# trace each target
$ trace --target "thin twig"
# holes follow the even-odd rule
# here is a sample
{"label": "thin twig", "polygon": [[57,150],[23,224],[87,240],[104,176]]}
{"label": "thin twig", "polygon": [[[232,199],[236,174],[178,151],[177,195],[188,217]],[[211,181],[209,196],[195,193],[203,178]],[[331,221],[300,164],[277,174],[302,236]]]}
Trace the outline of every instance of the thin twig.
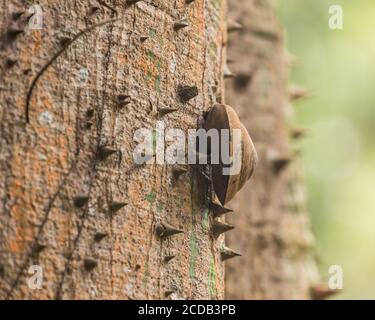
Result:
{"label": "thin twig", "polygon": [[82,36],[87,33],[93,30],[94,29],[107,24],[116,22],[123,19],[123,17],[119,17],[119,18],[110,19],[99,23],[89,27],[85,29],[80,32],[69,41],[68,41],[66,45],[59,50],[50,60],[46,63],[33,80],[27,94],[25,108],[25,113],[26,123],[29,123],[30,102],[34,88],[39,79],[48,68],[60,55],[66,51],[69,46]]}

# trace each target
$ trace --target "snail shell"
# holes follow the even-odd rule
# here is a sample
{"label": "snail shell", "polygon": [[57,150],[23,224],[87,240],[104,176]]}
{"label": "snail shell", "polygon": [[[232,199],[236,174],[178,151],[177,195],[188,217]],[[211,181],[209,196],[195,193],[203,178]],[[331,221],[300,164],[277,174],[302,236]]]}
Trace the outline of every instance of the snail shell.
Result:
{"label": "snail shell", "polygon": [[233,108],[227,105],[220,104],[216,104],[206,113],[204,128],[207,131],[211,129],[215,129],[219,130],[220,149],[219,154],[221,155],[221,129],[229,129],[229,155],[233,158],[234,148],[233,129],[237,129],[241,130],[241,146],[241,150],[240,169],[238,174],[230,175],[223,175],[223,168],[228,167],[228,166],[224,164],[220,156],[219,164],[212,164],[212,181],[215,193],[222,205],[224,205],[231,200],[250,178],[252,176],[258,160],[257,154],[253,143],[247,130],[241,122],[237,114]]}

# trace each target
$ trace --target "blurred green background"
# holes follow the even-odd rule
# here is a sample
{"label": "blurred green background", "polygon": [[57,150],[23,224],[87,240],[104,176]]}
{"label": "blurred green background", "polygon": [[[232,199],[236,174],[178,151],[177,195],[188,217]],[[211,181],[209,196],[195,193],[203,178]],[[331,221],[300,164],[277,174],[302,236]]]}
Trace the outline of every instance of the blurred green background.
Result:
{"label": "blurred green background", "polygon": [[[301,144],[305,164],[309,195],[309,208],[312,214],[313,226],[317,239],[317,249],[322,277],[328,279],[328,266],[340,264],[344,272],[344,291],[335,298],[342,299],[375,299],[375,146],[373,142],[375,129],[375,0],[336,0],[332,2],[325,0],[289,0],[279,2],[279,13],[286,30],[286,37],[289,51],[299,58],[300,65],[291,70],[290,82],[304,85],[313,91],[313,96],[295,104],[297,124],[308,128],[309,134]],[[344,16],[343,30],[331,30],[328,25],[330,5],[342,5]]]}

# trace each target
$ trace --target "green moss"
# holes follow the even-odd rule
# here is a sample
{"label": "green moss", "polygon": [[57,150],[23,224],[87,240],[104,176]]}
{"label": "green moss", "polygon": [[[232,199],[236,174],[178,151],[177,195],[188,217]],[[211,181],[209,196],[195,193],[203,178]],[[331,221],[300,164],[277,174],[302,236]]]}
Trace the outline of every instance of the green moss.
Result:
{"label": "green moss", "polygon": [[155,81],[155,90],[159,95],[161,92],[161,79],[160,75],[157,75]]}
{"label": "green moss", "polygon": [[145,198],[149,203],[153,204],[155,202],[156,196],[155,192],[153,191],[150,192],[150,193],[145,196]]}
{"label": "green moss", "polygon": [[203,230],[208,231],[209,229],[209,210],[210,209],[206,208],[203,213],[202,226]]}
{"label": "green moss", "polygon": [[212,0],[212,2],[213,6],[217,9],[219,9],[221,4],[221,0]]}
{"label": "green moss", "polygon": [[148,280],[150,275],[149,270],[149,266],[148,261],[146,261],[144,269],[145,269],[144,274],[142,281],[144,287],[147,287]]}
{"label": "green moss", "polygon": [[149,31],[149,35],[152,39],[153,38],[155,37],[157,33],[156,29],[152,28],[150,28]]}
{"label": "green moss", "polygon": [[196,236],[194,232],[195,231],[192,231],[190,236],[189,249],[190,253],[189,270],[189,275],[192,280],[195,279],[196,275],[196,263],[197,257],[199,252],[198,247]]}
{"label": "green moss", "polygon": [[208,274],[208,291],[210,298],[216,298],[217,294],[217,288],[216,290],[217,284],[217,277],[216,273],[214,257],[212,257]]}

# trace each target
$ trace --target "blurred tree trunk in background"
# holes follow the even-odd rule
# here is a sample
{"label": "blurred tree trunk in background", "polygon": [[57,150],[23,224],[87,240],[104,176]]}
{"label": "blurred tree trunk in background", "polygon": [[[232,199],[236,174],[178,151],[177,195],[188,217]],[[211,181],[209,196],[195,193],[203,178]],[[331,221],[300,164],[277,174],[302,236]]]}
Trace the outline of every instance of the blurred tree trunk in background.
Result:
{"label": "blurred tree trunk in background", "polygon": [[227,84],[227,103],[235,108],[253,138],[259,157],[259,162],[255,175],[230,205],[235,212],[227,220],[237,226],[236,232],[228,232],[227,239],[229,246],[236,249],[243,254],[242,261],[229,261],[226,266],[226,299],[309,299],[311,286],[319,279],[313,254],[314,242],[307,210],[302,169],[300,164],[294,153],[290,138],[290,131],[287,117],[293,112],[287,99],[285,87],[287,82],[288,61],[284,46],[282,29],[275,14],[274,0],[249,0],[243,1],[229,0],[229,17],[243,26],[241,30],[229,34],[228,59],[233,62],[229,65],[236,77]]}
{"label": "blurred tree trunk in background", "polygon": [[[204,184],[191,170],[177,178],[180,173],[170,166],[158,165],[134,166],[132,155],[134,149],[133,132],[140,128],[155,128],[156,120],[164,120],[167,128],[195,128],[199,116],[223,96],[222,63],[226,59],[224,50],[226,5],[224,0],[186,2],[182,0],[127,1],[123,0],[87,1],[39,1],[40,7],[33,7],[34,16],[30,18],[28,7],[32,1],[2,1],[0,7],[1,27],[0,114],[1,120],[0,193],[0,298],[93,299],[163,299],[168,298],[219,299],[224,297],[224,271],[219,252],[225,237],[213,238],[210,232],[211,219]],[[161,239],[154,232],[158,223],[168,224],[184,232]],[[178,86],[198,87],[198,96],[186,102],[180,101]],[[29,96],[29,122],[25,124],[27,96]],[[77,37],[73,39],[80,31],[106,21]],[[177,108],[175,112],[165,114],[166,108]],[[50,59],[61,50],[55,61]],[[115,22],[106,20],[123,17]]]}

